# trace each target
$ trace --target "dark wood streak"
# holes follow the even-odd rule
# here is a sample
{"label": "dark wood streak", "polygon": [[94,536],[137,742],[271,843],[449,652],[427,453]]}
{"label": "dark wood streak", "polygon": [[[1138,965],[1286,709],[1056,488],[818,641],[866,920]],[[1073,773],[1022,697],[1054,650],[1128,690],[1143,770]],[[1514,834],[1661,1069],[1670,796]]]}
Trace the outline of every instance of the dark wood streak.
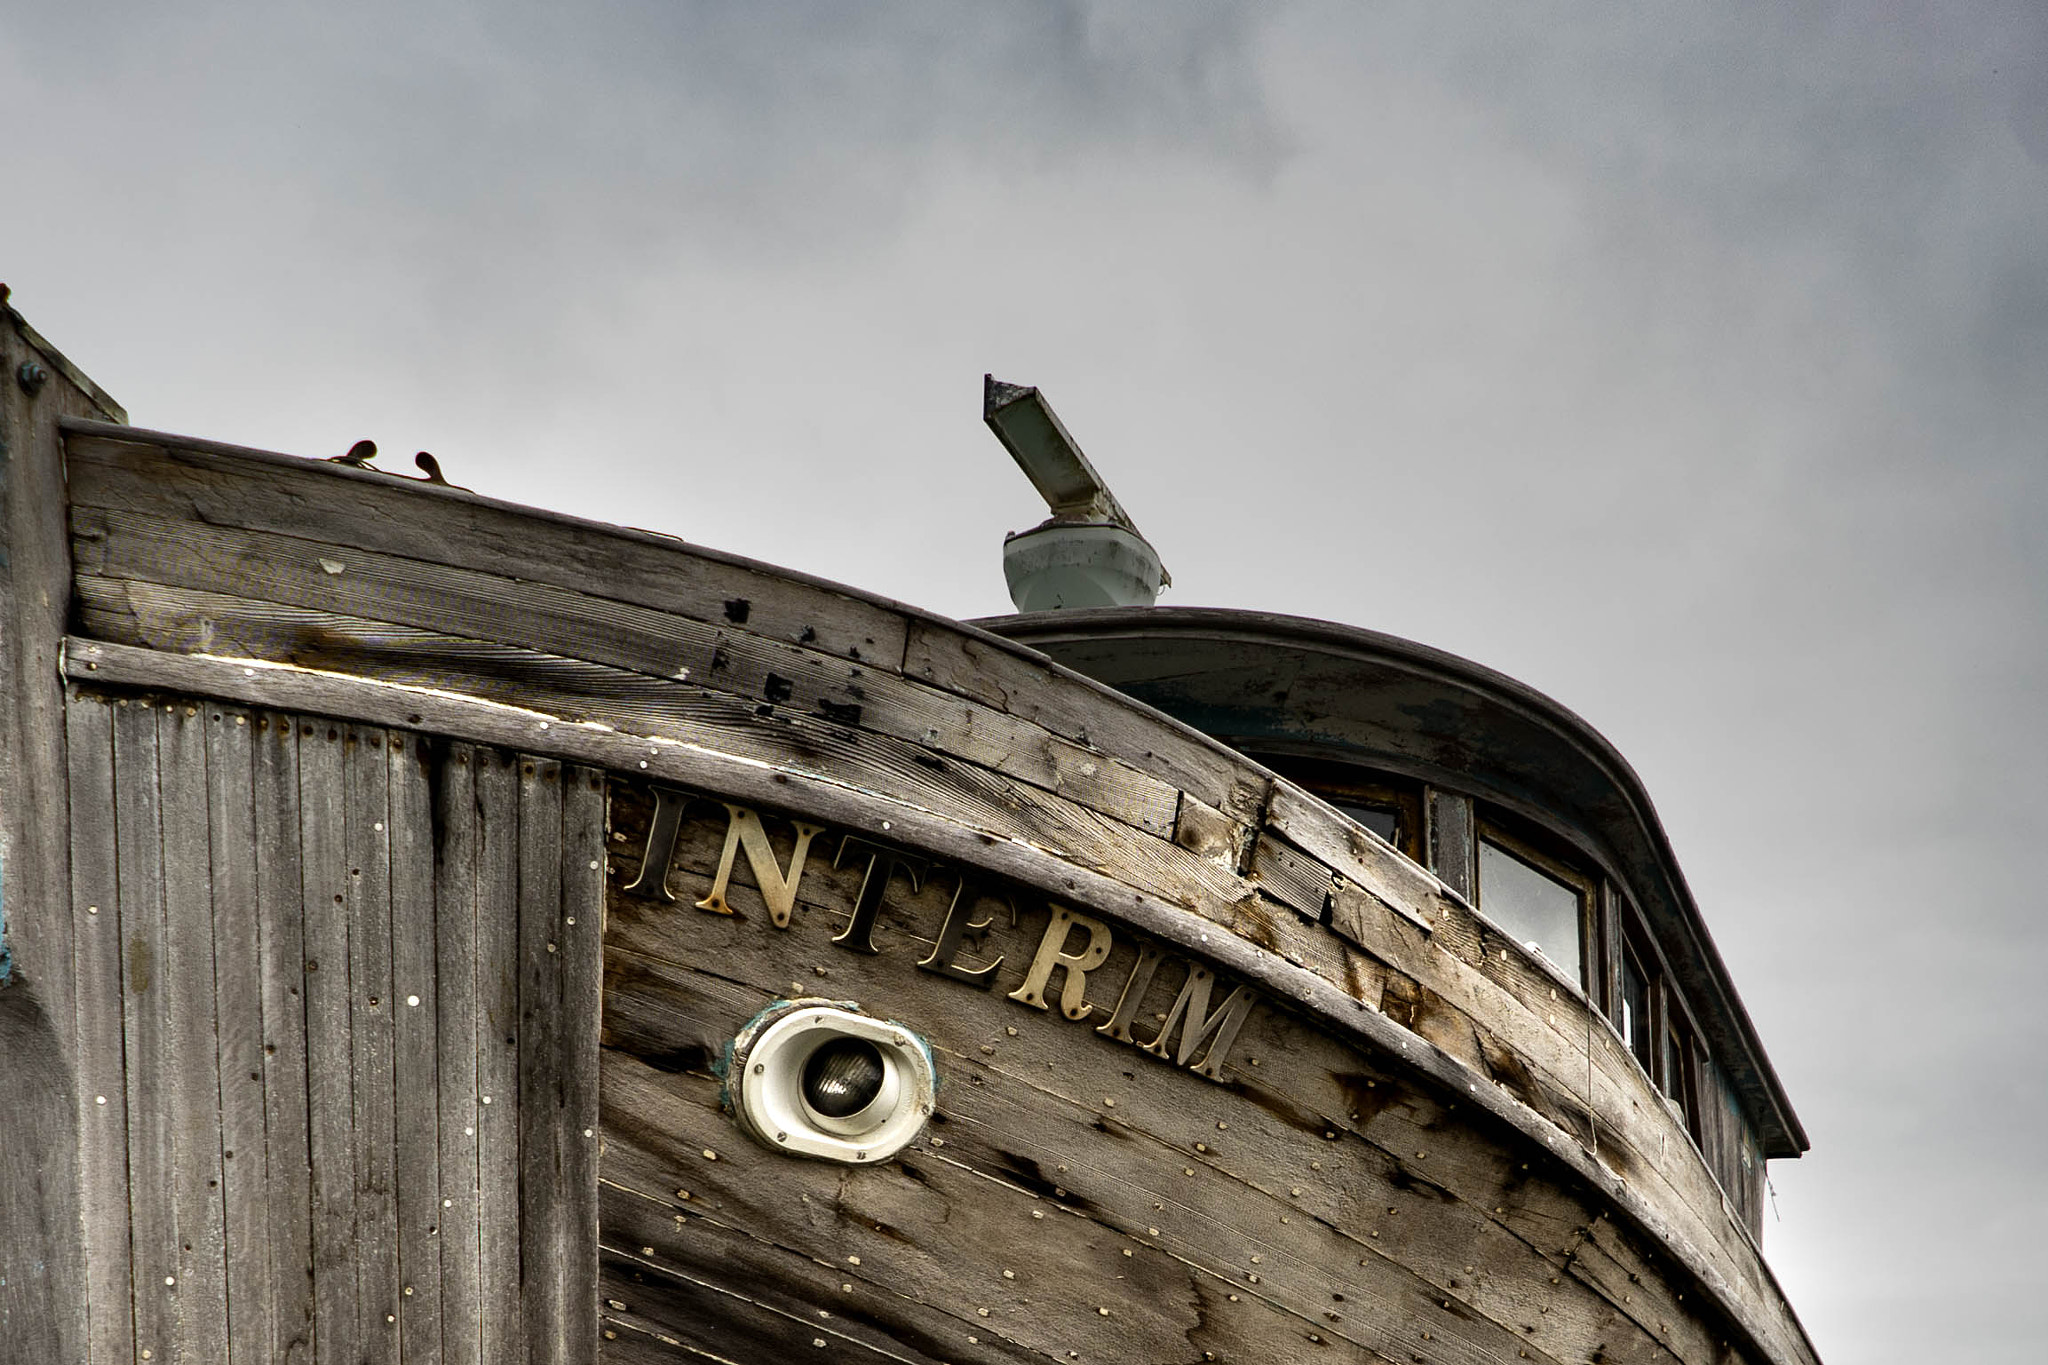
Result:
{"label": "dark wood streak", "polygon": [[443,1360],[443,1249],[461,1243],[457,1222],[443,1230],[440,1112],[437,940],[440,913],[436,884],[434,795],[422,737],[394,731],[384,741],[388,786],[392,964],[391,1014],[394,1039],[394,1161],[401,1348],[406,1363]]}

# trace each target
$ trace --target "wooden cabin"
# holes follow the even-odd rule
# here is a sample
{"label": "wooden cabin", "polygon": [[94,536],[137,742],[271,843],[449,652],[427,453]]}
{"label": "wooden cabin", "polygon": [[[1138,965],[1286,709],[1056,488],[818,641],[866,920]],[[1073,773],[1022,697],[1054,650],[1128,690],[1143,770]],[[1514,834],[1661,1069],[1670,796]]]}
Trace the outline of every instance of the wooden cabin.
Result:
{"label": "wooden cabin", "polygon": [[[1814,1362],[1814,1353],[1757,1248],[1762,1163],[1806,1145],[1633,773],[1582,721],[1510,680],[1418,646],[1320,622],[1204,611],[1066,610],[970,624],[681,541],[514,506],[437,482],[132,428],[119,407],[9,310],[0,333],[0,933],[0,1036],[14,1084],[0,1117],[0,1361],[679,1362]],[[1135,528],[1086,489],[1053,519]],[[1138,581],[1164,576],[1126,537],[1092,532]]]}

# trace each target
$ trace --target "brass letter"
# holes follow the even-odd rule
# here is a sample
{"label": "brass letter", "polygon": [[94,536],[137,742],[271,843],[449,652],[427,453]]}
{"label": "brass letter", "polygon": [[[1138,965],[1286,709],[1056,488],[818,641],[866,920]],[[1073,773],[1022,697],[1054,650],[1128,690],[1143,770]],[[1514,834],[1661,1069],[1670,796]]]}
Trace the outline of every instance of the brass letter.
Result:
{"label": "brass letter", "polygon": [[1110,1020],[1097,1028],[1097,1032],[1121,1042],[1137,1045],[1129,1029],[1151,985],[1163,953],[1157,945],[1149,941],[1140,941],[1138,957]]}
{"label": "brass letter", "polygon": [[[1085,973],[1100,966],[1110,953],[1113,935],[1107,925],[1050,902],[1051,915],[1033,962],[1022,985],[1008,997],[1037,1009],[1047,1009],[1043,993],[1055,966],[1067,969],[1060,998],[1063,1013],[1071,1020],[1084,1020],[1094,1008],[1084,1000]],[[1085,927],[1089,936],[1087,947],[1077,956],[1063,951],[1071,927]]]}
{"label": "brass letter", "polygon": [[755,811],[725,802],[729,815],[728,829],[716,875],[707,896],[695,903],[698,909],[725,916],[733,914],[725,895],[737,852],[744,847],[758,887],[776,928],[788,928],[809,844],[823,828],[798,821],[794,823],[797,835],[787,877],[783,875],[764,827]]}
{"label": "brass letter", "polygon": [[623,888],[624,893],[673,905],[677,900],[667,888],[667,875],[679,837],[682,813],[693,798],[689,793],[661,786],[655,786],[656,808],[653,816],[640,870],[632,883]]}
{"label": "brass letter", "polygon": [[928,866],[926,861],[849,835],[845,837],[834,859],[833,867],[840,867],[849,850],[864,849],[870,854],[848,927],[831,941],[851,950],[872,955],[879,953],[872,943],[872,930],[890,878],[900,871],[910,883],[913,893],[919,889]]}
{"label": "brass letter", "polygon": [[992,918],[968,922],[974,906],[985,897],[981,887],[963,870],[961,880],[931,954],[917,964],[920,968],[977,986],[988,987],[993,983],[993,974],[1004,959],[1001,955],[984,967],[969,969],[958,964],[957,957],[963,945],[977,946],[993,923]]}
{"label": "brass letter", "polygon": [[1190,963],[1189,975],[1152,1044],[1142,1045],[1142,1050],[1164,1059],[1167,1055],[1166,1043],[1177,1024],[1183,1027],[1174,1063],[1185,1067],[1204,1039],[1214,1035],[1202,1064],[1191,1068],[1213,1080],[1221,1080],[1221,1066],[1256,997],[1245,987],[1239,984],[1214,1014],[1208,1012],[1214,975],[1207,969]]}

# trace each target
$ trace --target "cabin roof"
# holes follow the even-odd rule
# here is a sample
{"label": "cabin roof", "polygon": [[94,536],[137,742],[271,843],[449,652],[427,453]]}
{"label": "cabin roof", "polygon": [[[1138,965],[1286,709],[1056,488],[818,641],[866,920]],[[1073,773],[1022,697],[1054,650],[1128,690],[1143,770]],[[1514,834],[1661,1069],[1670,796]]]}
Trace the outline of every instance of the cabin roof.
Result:
{"label": "cabin roof", "polygon": [[1449,653],[1376,631],[1287,615],[1204,608],[1109,608],[989,618],[975,624],[1039,650],[1244,752],[1350,761],[1466,793],[1565,831],[1633,896],[1698,1019],[1711,1052],[1742,1098],[1767,1157],[1795,1157],[1810,1146],[1710,934],[1641,780],[1612,744],[1568,708],[1513,678]]}

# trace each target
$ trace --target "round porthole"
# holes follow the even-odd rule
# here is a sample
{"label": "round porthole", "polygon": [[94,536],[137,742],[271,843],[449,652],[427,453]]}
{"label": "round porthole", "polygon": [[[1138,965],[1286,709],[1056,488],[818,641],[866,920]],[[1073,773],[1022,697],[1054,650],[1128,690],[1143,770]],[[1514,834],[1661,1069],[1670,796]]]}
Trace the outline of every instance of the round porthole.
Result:
{"label": "round porthole", "polygon": [[873,1019],[851,1003],[808,998],[780,1002],[755,1018],[734,1041],[728,1073],[727,1102],[743,1126],[762,1143],[777,1150],[853,1164],[871,1164],[891,1157],[919,1133],[931,1112],[934,1083],[932,1059],[923,1041],[902,1026]]}

